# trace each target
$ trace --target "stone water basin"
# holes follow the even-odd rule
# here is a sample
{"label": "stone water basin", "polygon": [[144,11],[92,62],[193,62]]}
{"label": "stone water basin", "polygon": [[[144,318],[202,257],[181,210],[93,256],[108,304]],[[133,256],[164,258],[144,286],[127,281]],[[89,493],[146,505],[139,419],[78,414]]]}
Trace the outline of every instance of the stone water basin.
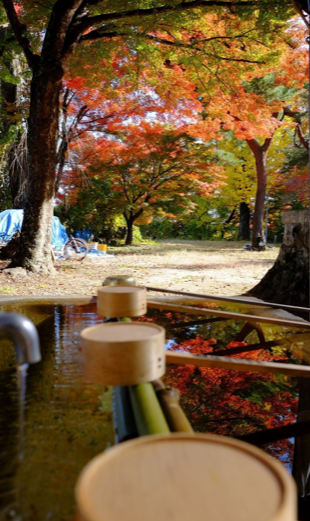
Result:
{"label": "stone water basin", "polygon": [[[85,382],[82,377],[79,332],[85,328],[102,322],[102,317],[97,316],[95,299],[91,297],[33,298],[28,304],[24,298],[12,297],[0,300],[1,310],[22,313],[29,317],[37,326],[41,340],[42,362],[29,367],[27,382],[24,461],[18,466],[18,439],[19,435],[18,400],[14,351],[9,341],[2,340],[0,346],[0,519],[7,519],[8,507],[21,497],[22,519],[34,521],[71,521],[75,516],[74,486],[81,469],[94,456],[114,443],[111,389]],[[273,376],[242,372],[194,368],[190,366],[168,366],[164,382],[180,389],[181,404],[196,431],[217,433],[234,436],[295,421],[297,411],[299,389],[297,380],[279,375]],[[214,317],[186,315],[165,310],[149,309],[147,315],[138,320],[153,321],[165,327],[167,332],[167,349],[187,349],[192,352],[209,352],[225,348],[232,343],[246,322],[242,320],[218,320]],[[264,447],[269,453],[282,460],[291,470],[293,458],[293,440],[285,440]],[[264,339],[284,338],[296,332],[295,328],[262,324]],[[217,302],[213,309],[225,309],[233,312],[248,313],[250,309],[248,305]],[[307,344],[304,337],[293,345],[296,354],[290,354],[290,362],[300,363]],[[287,358],[287,345],[273,348],[272,356]],[[246,343],[258,343],[257,332],[253,331],[246,339]],[[174,300],[174,302],[189,304],[187,300]],[[260,351],[256,356],[263,356]]]}

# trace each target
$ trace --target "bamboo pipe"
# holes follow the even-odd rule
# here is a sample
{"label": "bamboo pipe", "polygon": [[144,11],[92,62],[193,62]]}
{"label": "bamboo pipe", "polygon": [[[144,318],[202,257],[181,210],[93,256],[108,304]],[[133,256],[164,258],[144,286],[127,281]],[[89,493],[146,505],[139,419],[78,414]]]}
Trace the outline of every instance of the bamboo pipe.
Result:
{"label": "bamboo pipe", "polygon": [[178,401],[174,395],[173,389],[167,389],[160,379],[152,382],[160,404],[168,424],[171,432],[194,432],[190,423],[185,414],[180,406]]}
{"label": "bamboo pipe", "polygon": [[192,365],[200,367],[220,368],[222,369],[246,371],[261,373],[284,374],[289,376],[310,377],[310,367],[306,366],[289,364],[285,364],[274,362],[258,362],[242,359],[234,359],[227,357],[196,355],[185,353],[166,351],[166,364],[188,365]]}
{"label": "bamboo pipe", "polygon": [[152,434],[165,434],[170,433],[170,430],[160,406],[154,389],[151,383],[143,383],[129,387],[129,392],[137,429],[140,436]]}
{"label": "bamboo pipe", "polygon": [[310,312],[310,308],[292,306],[292,305],[279,304],[270,302],[254,301],[250,299],[244,299],[236,297],[220,296],[209,295],[203,294],[186,292],[180,291],[161,288],[153,287],[146,286],[146,290],[149,291],[159,292],[180,295],[187,297],[191,297],[203,299],[207,299],[219,301],[223,301],[235,303],[248,304],[262,307],[289,310],[293,310],[303,312]]}
{"label": "bamboo pipe", "polygon": [[171,304],[170,303],[148,300],[147,304],[148,308],[167,310],[175,312],[181,312],[196,315],[209,315],[225,317],[231,319],[237,319],[241,321],[249,321],[255,323],[266,323],[290,327],[302,329],[306,330],[310,330],[310,323],[305,321],[289,320],[285,318],[280,319],[276,318],[261,316],[257,316],[246,314],[235,313],[211,309],[199,308],[195,307]]}

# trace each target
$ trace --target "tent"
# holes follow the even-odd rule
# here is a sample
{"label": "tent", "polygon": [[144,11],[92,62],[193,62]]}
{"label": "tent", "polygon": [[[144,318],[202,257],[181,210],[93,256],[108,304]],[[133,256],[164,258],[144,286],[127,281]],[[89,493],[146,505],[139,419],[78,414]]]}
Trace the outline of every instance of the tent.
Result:
{"label": "tent", "polygon": [[[22,224],[23,220],[24,212],[23,210],[6,210],[0,213],[0,234],[13,235],[17,230],[22,228]],[[69,240],[65,227],[60,222],[59,218],[54,216],[53,218],[52,237],[52,244],[58,248],[62,248],[65,243]]]}

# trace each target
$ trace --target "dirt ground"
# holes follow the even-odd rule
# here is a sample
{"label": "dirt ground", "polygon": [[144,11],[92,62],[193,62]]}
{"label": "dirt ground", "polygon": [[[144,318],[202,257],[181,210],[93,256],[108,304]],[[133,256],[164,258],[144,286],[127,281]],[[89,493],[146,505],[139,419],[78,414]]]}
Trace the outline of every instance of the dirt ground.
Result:
{"label": "dirt ground", "polygon": [[112,275],[129,274],[135,277],[137,284],[218,295],[240,295],[251,289],[272,266],[278,254],[279,247],[269,248],[263,252],[253,252],[243,250],[244,242],[185,241],[177,240],[169,240],[150,245],[140,245],[128,247],[108,248],[108,253],[114,256],[99,257],[89,256],[81,262],[73,261],[55,261],[56,275],[44,276],[35,274],[23,275],[6,273],[4,270],[10,262],[0,262],[0,295],[69,295],[96,294],[98,287],[107,276]]}

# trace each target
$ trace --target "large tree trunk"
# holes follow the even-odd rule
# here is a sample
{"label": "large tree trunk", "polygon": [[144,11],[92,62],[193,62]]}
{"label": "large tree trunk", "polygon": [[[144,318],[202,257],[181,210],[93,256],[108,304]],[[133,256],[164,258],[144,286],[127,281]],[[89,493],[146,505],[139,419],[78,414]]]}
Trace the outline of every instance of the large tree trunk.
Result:
{"label": "large tree trunk", "polygon": [[[266,274],[263,278],[249,293],[252,295],[267,301],[303,307],[309,307],[309,226],[308,211],[289,211],[283,213],[283,222],[285,225],[285,232],[283,242],[277,259],[274,265]],[[308,314],[303,317],[309,319]]]}
{"label": "large tree trunk", "polygon": [[253,224],[252,247],[254,249],[260,249],[259,243],[265,244],[265,239],[263,229],[264,211],[264,207],[266,192],[267,181],[266,166],[266,156],[272,140],[272,138],[267,138],[262,146],[255,139],[247,140],[247,142],[255,158],[257,179],[257,187],[254,212]]}
{"label": "large tree trunk", "polygon": [[19,248],[13,260],[13,266],[21,266],[32,271],[53,271],[51,252],[52,224],[55,189],[56,149],[56,141],[58,133],[59,103],[59,96],[63,71],[60,64],[42,64],[41,59],[34,67],[31,85],[31,102],[28,123],[28,148],[29,176],[27,185],[24,218]]}
{"label": "large tree trunk", "polygon": [[240,223],[239,230],[239,237],[237,237],[241,240],[250,240],[250,211],[249,207],[246,202],[241,202],[239,208]]}
{"label": "large tree trunk", "polygon": [[27,137],[29,166],[23,226],[18,250],[12,262],[12,266],[20,266],[33,271],[53,271],[51,252],[52,222],[55,191],[56,151],[59,117],[59,97],[62,79],[64,72],[63,68],[66,61],[72,52],[85,28],[80,22],[87,13],[83,0],[57,0],[52,7],[50,18],[45,33],[40,55],[34,53],[33,49],[26,33],[26,27],[22,25],[16,12],[13,0],[3,0],[3,5],[17,41],[23,51],[29,67],[33,74],[31,83],[30,106]]}

